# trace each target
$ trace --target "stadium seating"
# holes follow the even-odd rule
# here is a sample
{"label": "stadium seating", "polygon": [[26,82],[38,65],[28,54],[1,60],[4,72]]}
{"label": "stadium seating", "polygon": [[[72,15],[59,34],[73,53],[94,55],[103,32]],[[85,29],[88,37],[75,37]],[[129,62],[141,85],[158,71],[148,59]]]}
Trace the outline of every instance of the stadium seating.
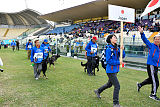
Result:
{"label": "stadium seating", "polygon": [[[32,37],[35,31],[37,31],[36,34],[43,33],[46,29],[48,32],[48,30],[50,26],[44,19],[41,19],[37,17],[41,15],[33,10],[27,9],[19,12],[13,13],[0,13],[0,39],[4,39],[2,40],[9,39],[13,39],[11,38],[17,39],[17,38],[19,35],[21,39],[25,38],[30,34],[32,33]],[[43,28],[43,32],[42,30]]]}
{"label": "stadium seating", "polygon": [[78,25],[70,25],[72,26],[59,27],[55,28],[47,33],[48,34],[54,34],[54,33],[58,34],[72,31],[72,29],[77,28],[80,26]]}
{"label": "stadium seating", "polygon": [[7,30],[6,28],[1,28],[0,31],[0,37],[3,37]]}
{"label": "stadium seating", "polygon": [[38,25],[31,17],[27,16],[25,12],[19,14],[24,17],[29,23],[31,25]]}
{"label": "stadium seating", "polygon": [[11,17],[14,23],[14,25],[23,25],[25,23],[23,23],[21,19],[20,21],[20,19],[17,15],[13,14],[8,15]]}
{"label": "stadium seating", "polygon": [[39,17],[39,14],[30,10],[28,10],[25,12],[31,15],[40,20],[41,24],[46,24],[46,21],[42,19],[37,17],[38,15]]}
{"label": "stadium seating", "polygon": [[3,25],[8,25],[7,18],[6,20],[5,14],[1,14],[0,12],[0,21],[1,19],[0,24]]}
{"label": "stadium seating", "polygon": [[23,33],[27,31],[29,29],[15,29],[17,28],[9,29],[5,29],[1,28],[0,31],[3,31],[0,36],[2,39],[8,39],[13,38],[17,38],[17,36],[19,36]]}
{"label": "stadium seating", "polygon": [[35,12],[35,11],[28,9],[25,10],[17,13],[0,13],[0,25],[10,25],[8,26],[12,25],[16,26],[17,25],[27,26],[27,25],[31,26],[29,25],[43,25],[43,24],[47,25],[48,23],[43,19],[38,18],[38,17],[40,14]]}

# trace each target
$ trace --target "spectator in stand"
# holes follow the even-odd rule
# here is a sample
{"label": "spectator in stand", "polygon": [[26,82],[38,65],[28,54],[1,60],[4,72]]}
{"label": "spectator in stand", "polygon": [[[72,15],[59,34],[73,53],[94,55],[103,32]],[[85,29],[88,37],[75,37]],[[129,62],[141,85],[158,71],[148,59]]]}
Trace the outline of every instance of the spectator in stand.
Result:
{"label": "spectator in stand", "polygon": [[76,40],[76,47],[75,45],[76,49],[76,53],[78,53],[78,50],[80,46],[80,44],[78,40]]}
{"label": "spectator in stand", "polygon": [[80,42],[80,51],[82,54],[83,44],[84,44],[82,40],[78,42]]}
{"label": "spectator in stand", "polygon": [[51,37],[49,35],[49,40],[51,43]]}
{"label": "spectator in stand", "polygon": [[134,34],[132,35],[133,39],[133,46],[135,42],[135,38],[136,34]]}

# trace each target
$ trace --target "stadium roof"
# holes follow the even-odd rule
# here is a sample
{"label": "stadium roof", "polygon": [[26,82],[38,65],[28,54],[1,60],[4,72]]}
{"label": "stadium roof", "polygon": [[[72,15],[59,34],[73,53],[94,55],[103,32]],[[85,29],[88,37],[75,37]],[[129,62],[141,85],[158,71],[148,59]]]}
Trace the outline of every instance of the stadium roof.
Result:
{"label": "stadium roof", "polygon": [[137,9],[145,8],[147,4],[148,4],[150,0],[97,0],[84,4],[70,8],[54,12],[48,14],[42,15],[39,17],[41,18],[56,22],[63,22],[67,20],[70,20],[75,21],[85,19],[99,17],[108,16],[108,4],[118,5],[121,6],[128,7],[132,8]]}

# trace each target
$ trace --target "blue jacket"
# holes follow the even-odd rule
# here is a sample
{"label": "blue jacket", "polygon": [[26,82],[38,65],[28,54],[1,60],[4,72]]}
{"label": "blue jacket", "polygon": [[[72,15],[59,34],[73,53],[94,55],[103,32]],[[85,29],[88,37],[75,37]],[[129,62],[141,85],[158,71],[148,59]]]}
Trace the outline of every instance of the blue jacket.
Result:
{"label": "blue jacket", "polygon": [[80,42],[80,46],[83,46],[84,43],[82,42]]}
{"label": "blue jacket", "polygon": [[[87,52],[87,56],[95,57],[93,56],[97,55],[97,44],[92,42],[91,40],[87,45],[85,49]],[[90,53],[91,51],[95,53],[91,54]]]}
{"label": "blue jacket", "polygon": [[[119,72],[119,67],[120,63],[119,59],[120,55],[120,48],[116,48],[118,49],[114,48],[114,46],[113,45],[109,45],[107,49],[106,50],[106,65],[107,63],[106,69],[106,73],[115,73]],[[123,59],[125,56],[125,52],[123,49]]]}
{"label": "blue jacket", "polygon": [[[44,51],[44,58],[46,59],[48,57],[49,53],[49,50],[51,53],[51,49],[49,45],[50,44],[46,44],[42,43],[41,46],[42,49],[43,47]],[[47,52],[48,50],[48,54]]]}
{"label": "blue jacket", "polygon": [[158,46],[153,43],[152,43],[146,38],[144,33],[142,33],[141,36],[142,39],[144,43],[145,43],[149,50],[147,61],[147,64],[150,65],[156,66],[159,67],[160,66],[160,62],[159,59],[160,61],[160,56],[159,52],[160,50],[159,46]]}
{"label": "blue jacket", "polygon": [[79,42],[76,42],[76,45],[77,47],[81,45],[80,44]]}
{"label": "blue jacket", "polygon": [[[31,53],[31,59],[30,57],[31,61],[32,62],[37,63],[41,63],[44,58],[44,49],[40,47],[41,48],[37,48],[36,46],[32,48]],[[37,60],[38,61],[35,60],[36,58]]]}
{"label": "blue jacket", "polygon": [[11,46],[16,46],[16,43],[15,42],[11,42]]}
{"label": "blue jacket", "polygon": [[33,46],[31,42],[30,44],[29,41],[26,45],[26,50],[32,50]]}

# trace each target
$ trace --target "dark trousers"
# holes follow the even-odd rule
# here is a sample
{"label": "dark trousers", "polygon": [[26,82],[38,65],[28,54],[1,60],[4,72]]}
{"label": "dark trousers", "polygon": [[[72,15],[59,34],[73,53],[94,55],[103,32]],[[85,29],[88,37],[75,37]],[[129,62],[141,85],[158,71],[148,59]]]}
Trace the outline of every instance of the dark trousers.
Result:
{"label": "dark trousers", "polygon": [[46,74],[45,74],[47,70],[47,59],[45,59],[42,64],[42,68],[43,74],[46,78]]}
{"label": "dark trousers", "polygon": [[109,79],[108,82],[98,89],[98,93],[100,93],[104,91],[106,89],[112,87],[112,84],[114,86],[113,99],[113,103],[115,104],[119,104],[119,97],[120,85],[117,77],[117,73],[107,73]]}
{"label": "dark trousers", "polygon": [[147,65],[148,78],[146,79],[141,83],[140,82],[141,87],[148,84],[152,84],[151,94],[154,94],[155,95],[159,86],[158,72],[158,67],[151,65]]}
{"label": "dark trousers", "polygon": [[92,74],[92,71],[96,63],[95,59],[93,58],[95,57],[87,56],[87,72],[88,74]]}
{"label": "dark trousers", "polygon": [[16,50],[20,51],[19,50],[19,46],[16,46]]}
{"label": "dark trousers", "polygon": [[13,52],[15,50],[15,46],[12,46]]}

